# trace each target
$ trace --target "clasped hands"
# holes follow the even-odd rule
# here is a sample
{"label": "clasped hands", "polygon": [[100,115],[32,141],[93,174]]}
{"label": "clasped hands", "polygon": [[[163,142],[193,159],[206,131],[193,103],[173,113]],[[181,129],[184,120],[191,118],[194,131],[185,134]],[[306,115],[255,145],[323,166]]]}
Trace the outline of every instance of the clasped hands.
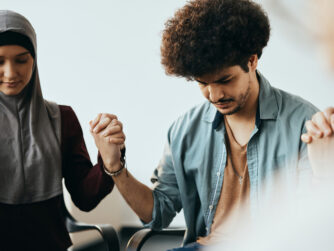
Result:
{"label": "clasped hands", "polygon": [[308,144],[308,154],[311,165],[314,173],[316,177],[325,178],[334,177],[334,115],[334,107],[330,107],[323,111],[324,112],[319,112],[313,115],[311,120],[307,121],[305,125],[308,132],[301,136],[302,141]]}
{"label": "clasped hands", "polygon": [[90,131],[94,139],[96,145],[100,153],[105,167],[111,172],[117,172],[120,168],[121,149],[126,146],[124,145],[125,139],[125,135],[123,132],[123,126],[122,124],[115,115],[104,113],[99,113],[95,119],[89,122],[90,126]]}

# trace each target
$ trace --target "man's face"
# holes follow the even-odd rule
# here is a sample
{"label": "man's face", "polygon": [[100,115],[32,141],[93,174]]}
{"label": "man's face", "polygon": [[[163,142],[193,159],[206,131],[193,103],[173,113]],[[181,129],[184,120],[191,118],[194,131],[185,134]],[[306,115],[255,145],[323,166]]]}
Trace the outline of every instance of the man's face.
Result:
{"label": "man's face", "polygon": [[229,115],[234,114],[243,109],[250,95],[251,87],[251,79],[250,72],[245,72],[239,65],[235,66],[227,67],[210,74],[206,74],[200,77],[196,78],[196,80],[199,84],[200,89],[206,99],[207,99],[216,107],[218,111],[224,115]]}

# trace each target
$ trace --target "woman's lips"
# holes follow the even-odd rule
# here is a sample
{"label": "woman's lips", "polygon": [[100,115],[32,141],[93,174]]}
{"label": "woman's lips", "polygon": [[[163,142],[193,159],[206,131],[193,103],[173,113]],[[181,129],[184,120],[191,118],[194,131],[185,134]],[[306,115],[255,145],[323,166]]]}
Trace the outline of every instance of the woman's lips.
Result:
{"label": "woman's lips", "polygon": [[20,81],[17,81],[13,82],[2,82],[2,84],[3,84],[9,88],[14,88],[20,84]]}

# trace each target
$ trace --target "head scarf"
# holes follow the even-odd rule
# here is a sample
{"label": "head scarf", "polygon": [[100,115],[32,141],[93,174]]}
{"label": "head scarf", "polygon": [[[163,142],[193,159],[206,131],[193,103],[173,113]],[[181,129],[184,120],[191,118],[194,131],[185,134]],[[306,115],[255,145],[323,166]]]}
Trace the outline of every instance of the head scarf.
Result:
{"label": "head scarf", "polygon": [[27,49],[32,56],[34,59],[35,57],[35,52],[33,44],[32,44],[30,39],[26,36],[22,34],[12,31],[7,31],[5,32],[1,32],[0,35],[0,46],[5,45],[18,45]]}
{"label": "head scarf", "polygon": [[[62,193],[62,182],[60,141],[61,135],[59,107],[55,104],[44,100],[41,91],[37,65],[36,35],[32,26],[26,18],[19,14],[11,11],[6,11],[0,10],[0,33],[11,32],[15,32],[28,38],[33,46],[34,54],[34,67],[31,80],[20,94],[13,96],[8,96],[0,91],[0,203],[13,204],[23,204],[36,202],[49,199]],[[23,43],[18,41],[17,46]]]}

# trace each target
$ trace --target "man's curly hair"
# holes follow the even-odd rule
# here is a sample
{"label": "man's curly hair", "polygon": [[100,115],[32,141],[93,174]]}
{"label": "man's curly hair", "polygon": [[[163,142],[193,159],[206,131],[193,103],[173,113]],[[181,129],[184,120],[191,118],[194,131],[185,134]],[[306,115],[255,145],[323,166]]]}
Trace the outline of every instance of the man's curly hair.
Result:
{"label": "man's curly hair", "polygon": [[270,26],[268,18],[260,5],[249,0],[190,0],[185,6],[177,11],[174,16],[165,23],[165,28],[163,32],[161,50],[161,61],[167,74],[184,77],[190,80],[208,73],[212,73],[222,67],[227,67],[236,65],[240,65],[244,71],[248,72],[248,61],[251,55],[257,54],[260,59],[264,47],[266,46],[270,35]]}

